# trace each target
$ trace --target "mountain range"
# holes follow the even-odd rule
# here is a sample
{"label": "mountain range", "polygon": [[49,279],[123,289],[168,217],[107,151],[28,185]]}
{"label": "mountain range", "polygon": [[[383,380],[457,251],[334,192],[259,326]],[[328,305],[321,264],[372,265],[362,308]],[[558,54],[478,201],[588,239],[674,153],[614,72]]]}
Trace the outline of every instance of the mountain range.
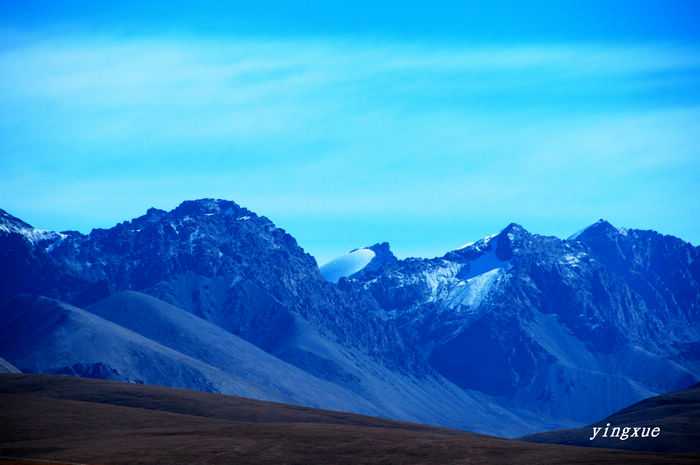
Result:
{"label": "mountain range", "polygon": [[180,387],[394,418],[506,436],[517,436],[547,429],[578,427],[650,396],[687,387],[700,380],[700,249],[685,241],[652,231],[619,229],[602,220],[566,240],[533,234],[514,223],[493,235],[431,259],[396,259],[387,243],[360,248],[319,268],[314,258],[271,221],[229,201],[206,199],[185,202],[170,212],[151,208],[144,216],[89,233],[41,231],[0,209],[0,357],[22,372],[60,374]]}

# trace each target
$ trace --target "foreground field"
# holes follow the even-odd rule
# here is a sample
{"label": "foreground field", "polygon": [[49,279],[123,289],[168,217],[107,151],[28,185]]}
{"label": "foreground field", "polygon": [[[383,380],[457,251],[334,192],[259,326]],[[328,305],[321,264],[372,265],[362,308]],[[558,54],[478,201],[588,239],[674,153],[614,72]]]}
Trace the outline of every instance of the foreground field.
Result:
{"label": "foreground field", "polygon": [[56,376],[0,374],[0,456],[95,464],[359,464],[536,464],[700,463],[700,455],[662,454],[527,443],[464,432],[356,415],[177,389]]}

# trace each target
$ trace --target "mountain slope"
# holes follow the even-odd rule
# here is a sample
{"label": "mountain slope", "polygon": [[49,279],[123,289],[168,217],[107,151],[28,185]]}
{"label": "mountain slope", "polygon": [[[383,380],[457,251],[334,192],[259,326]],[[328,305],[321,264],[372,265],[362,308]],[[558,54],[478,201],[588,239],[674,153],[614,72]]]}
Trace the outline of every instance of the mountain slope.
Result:
{"label": "mountain slope", "polygon": [[[246,341],[221,328],[178,308],[147,295],[133,291],[122,291],[87,307],[88,311],[162,345],[231,374],[235,374],[256,385],[263,386],[277,395],[266,400],[281,400],[301,405],[376,414],[384,413],[356,394],[333,383],[314,377],[294,366],[284,362]],[[235,392],[215,391],[232,394]]]}
{"label": "mountain slope", "polygon": [[325,408],[440,424],[453,424],[466,429],[470,428],[513,436],[523,431],[530,431],[542,424],[538,421],[526,421],[510,413],[479,393],[467,393],[443,380],[428,378],[421,379],[395,373],[361,354],[319,338],[317,333],[299,334],[292,345],[296,347],[323,350],[327,360],[333,360],[353,377],[347,380],[338,380],[333,375],[324,380],[283,361],[213,324],[154,298],[134,291],[126,291],[115,294],[90,306],[89,312],[53,299],[26,295],[17,296],[0,308],[0,353],[26,373],[51,373],[180,387]]}
{"label": "mountain slope", "polygon": [[225,392],[263,399],[288,399],[271,390],[268,386],[258,385],[239,376],[226,372],[143,337],[129,330],[76,307],[48,298],[26,295],[20,295],[11,299],[0,310],[3,317],[0,323],[0,353],[21,371],[32,373],[50,373],[190,388],[206,391]]}
{"label": "mountain slope", "polygon": [[[314,350],[323,352],[327,360],[331,360],[345,372],[350,374],[350,379],[336,379],[332,371],[323,373],[323,369],[330,370],[336,367],[320,366],[318,374],[334,382],[322,380],[280,360],[224,330],[182,310],[144,294],[125,290],[87,307],[88,311],[170,348],[232,374],[237,374],[258,385],[266,386],[280,395],[275,400],[283,399],[296,404],[419,421],[436,424],[454,424],[463,427],[510,435],[534,427],[493,404],[490,400],[477,393],[471,395],[446,382],[433,379],[418,379],[394,373],[360,353],[354,352],[323,339],[311,329],[304,333],[294,335],[290,346],[308,356]],[[439,397],[440,405],[434,400]],[[463,413],[473,411],[469,416]]]}
{"label": "mountain slope", "polygon": [[[601,447],[631,450],[644,450],[662,452],[675,452],[700,453],[700,383],[688,389],[656,396],[637,403],[583,428],[545,432],[526,436],[520,439],[538,443],[563,444],[590,447]],[[608,429],[608,437],[604,437],[606,425],[613,427],[632,428],[636,427],[651,428],[658,427],[660,431],[658,437],[651,437],[650,431],[643,437],[644,431],[637,431],[637,437],[628,437],[622,440],[618,437],[609,437],[612,433],[612,429]],[[634,434],[633,429],[629,429],[627,435]],[[593,427],[600,428],[595,435]]]}

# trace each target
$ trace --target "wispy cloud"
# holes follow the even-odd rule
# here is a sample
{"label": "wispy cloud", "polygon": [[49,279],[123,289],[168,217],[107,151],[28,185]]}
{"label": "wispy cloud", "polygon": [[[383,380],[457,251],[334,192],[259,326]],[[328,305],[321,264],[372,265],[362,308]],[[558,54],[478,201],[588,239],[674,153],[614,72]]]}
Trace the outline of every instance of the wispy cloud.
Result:
{"label": "wispy cloud", "polygon": [[[581,215],[598,217],[610,213],[635,225],[628,206],[648,201],[648,215],[659,215],[668,202],[686,209],[700,203],[696,180],[700,175],[697,153],[700,142],[700,50],[691,46],[668,43],[630,44],[591,43],[511,45],[466,45],[338,39],[195,39],[179,37],[130,38],[66,36],[24,41],[0,52],[0,164],[9,178],[0,188],[1,197],[27,209],[66,210],[77,197],[122,206],[121,212],[160,199],[168,205],[199,194],[233,198],[276,218],[337,216],[361,217],[442,217],[478,215],[496,223],[516,217],[534,221],[544,216],[565,218],[560,227],[580,227]],[[661,189],[665,194],[655,201],[647,193]]]}
{"label": "wispy cloud", "polygon": [[[178,38],[122,39],[79,37],[46,40],[3,51],[0,55],[6,94],[30,98],[71,99],[73,103],[123,106],[153,102],[190,106],[220,103],[240,103],[291,96],[297,98],[318,93],[330,87],[348,94],[356,88],[381,88],[387,81],[393,84],[440,77],[440,83],[449,87],[466,83],[477,91],[490,90],[508,83],[517,86],[554,81],[564,85],[582,78],[619,76],[637,79],[645,77],[645,73],[700,72],[700,52],[694,48],[670,44],[644,45],[582,44],[511,46],[460,46],[322,39],[294,40],[207,39],[187,40]],[[494,82],[481,80],[485,73],[493,73]]]}

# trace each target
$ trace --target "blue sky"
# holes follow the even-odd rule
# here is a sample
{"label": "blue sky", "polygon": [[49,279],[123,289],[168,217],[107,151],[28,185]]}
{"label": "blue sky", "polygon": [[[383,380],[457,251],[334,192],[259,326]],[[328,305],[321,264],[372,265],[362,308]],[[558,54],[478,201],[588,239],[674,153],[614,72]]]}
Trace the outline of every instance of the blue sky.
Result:
{"label": "blue sky", "polygon": [[176,2],[128,3],[108,6],[85,2],[2,2],[0,14],[0,207],[38,227],[57,230],[103,228],[144,213],[149,206],[170,209],[186,199],[210,197],[231,199],[267,217],[290,232],[321,263],[352,248],[387,240],[399,256],[435,256],[518,222],[532,232],[565,237],[602,217],[619,226],[658,230],[699,244],[700,170],[700,44],[698,8],[687,2],[563,2],[499,2],[497,7],[435,2],[400,3],[256,2],[211,2],[205,7]]}

